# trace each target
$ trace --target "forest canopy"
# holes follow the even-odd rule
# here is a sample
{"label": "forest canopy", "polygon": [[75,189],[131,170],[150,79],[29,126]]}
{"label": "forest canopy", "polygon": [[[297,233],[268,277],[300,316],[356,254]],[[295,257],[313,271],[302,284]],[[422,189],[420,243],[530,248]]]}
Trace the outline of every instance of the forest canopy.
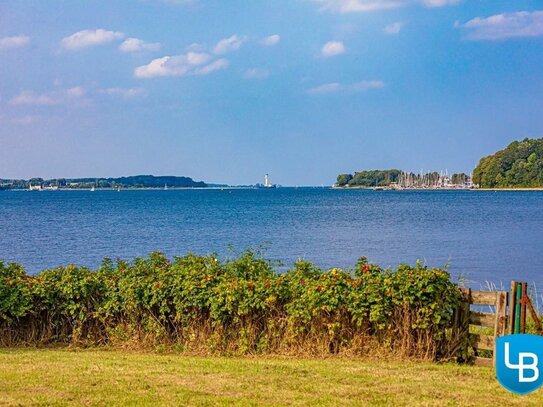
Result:
{"label": "forest canopy", "polygon": [[510,144],[504,149],[481,159],[473,174],[473,182],[483,188],[528,188],[543,187],[543,139],[529,139],[527,138],[521,141],[515,141]]}
{"label": "forest canopy", "polygon": [[387,186],[397,181],[402,171],[395,169],[389,170],[374,170],[355,172],[354,175],[348,174],[341,174],[337,177],[336,184],[338,186],[361,186],[366,187]]}

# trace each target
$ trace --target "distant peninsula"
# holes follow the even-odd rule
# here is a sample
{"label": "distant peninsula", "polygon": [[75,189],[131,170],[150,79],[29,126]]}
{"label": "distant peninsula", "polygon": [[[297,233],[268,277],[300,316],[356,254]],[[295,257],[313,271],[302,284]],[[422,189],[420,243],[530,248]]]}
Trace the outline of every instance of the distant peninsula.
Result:
{"label": "distant peninsula", "polygon": [[515,141],[510,144],[504,149],[481,159],[478,164],[473,173],[474,182],[478,184],[481,188],[500,189],[535,188],[543,188],[543,138],[539,139],[530,139],[526,138],[521,141]]}
{"label": "distant peninsula", "polygon": [[396,169],[359,171],[352,174],[339,174],[335,184],[335,188],[408,189],[543,189],[543,139],[526,139],[510,143],[506,148],[486,157],[481,158],[477,166],[474,170],[472,176],[462,173],[449,174],[441,172],[430,172],[417,174]]}
{"label": "distant peninsula", "polygon": [[0,179],[0,190],[52,190],[63,189],[67,190],[80,189],[136,189],[181,188],[206,188],[211,186],[201,181],[194,181],[192,178],[183,176],[164,176],[142,175],[131,176],[114,178],[60,178],[47,180],[40,178],[34,178],[26,180],[20,179]]}

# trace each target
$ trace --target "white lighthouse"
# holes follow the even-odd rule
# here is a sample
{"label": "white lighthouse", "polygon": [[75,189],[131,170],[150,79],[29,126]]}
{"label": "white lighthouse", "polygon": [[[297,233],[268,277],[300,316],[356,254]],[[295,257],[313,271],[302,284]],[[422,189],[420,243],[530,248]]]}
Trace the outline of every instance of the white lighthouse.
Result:
{"label": "white lighthouse", "polygon": [[275,188],[276,186],[270,182],[269,175],[270,174],[265,174],[264,181],[264,188]]}

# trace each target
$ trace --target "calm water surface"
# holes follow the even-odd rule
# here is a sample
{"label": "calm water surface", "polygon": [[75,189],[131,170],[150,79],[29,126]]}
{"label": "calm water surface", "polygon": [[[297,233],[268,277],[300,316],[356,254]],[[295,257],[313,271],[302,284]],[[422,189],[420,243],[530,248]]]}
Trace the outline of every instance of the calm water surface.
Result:
{"label": "calm water surface", "polygon": [[429,265],[441,267],[449,263],[452,274],[467,276],[475,287],[486,281],[507,285],[512,278],[538,283],[543,288],[543,192],[429,191],[382,191],[279,188],[275,190],[221,190],[107,191],[0,192],[0,259],[23,263],[30,273],[71,262],[96,268],[104,256],[130,259],[159,249],[171,256],[185,254],[190,251],[200,254],[216,252],[223,256],[231,254],[229,245],[238,250],[265,244],[268,258],[281,260],[287,267],[299,258],[310,260],[322,267],[352,267],[362,254],[382,266],[394,266],[401,262],[413,263],[420,258]]}

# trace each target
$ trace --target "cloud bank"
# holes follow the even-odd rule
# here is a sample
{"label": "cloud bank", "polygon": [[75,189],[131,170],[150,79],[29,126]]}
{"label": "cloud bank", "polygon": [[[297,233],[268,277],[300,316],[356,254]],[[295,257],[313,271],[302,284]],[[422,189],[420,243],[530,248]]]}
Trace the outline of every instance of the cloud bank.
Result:
{"label": "cloud bank", "polygon": [[349,13],[370,12],[375,11],[395,9],[406,6],[416,4],[431,8],[457,4],[462,0],[309,0],[320,5],[320,10],[334,12],[344,14]]}
{"label": "cloud bank", "polygon": [[29,106],[47,106],[58,105],[74,101],[74,100],[82,98],[85,94],[84,88],[80,86],[78,86],[47,93],[39,94],[33,91],[29,91],[27,90],[23,91],[9,101],[9,104],[15,106],[20,106],[24,105]]}
{"label": "cloud bank", "polygon": [[235,34],[230,37],[220,40],[215,46],[213,50],[214,54],[220,55],[228,53],[239,49],[246,39],[247,38],[239,36]]}
{"label": "cloud bank", "polygon": [[158,51],[161,47],[161,43],[148,43],[141,40],[137,38],[128,38],[124,41],[123,41],[119,47],[119,50],[126,53],[138,52],[153,51]]}
{"label": "cloud bank", "polygon": [[0,50],[6,49],[19,48],[26,46],[30,43],[30,39],[28,36],[20,35],[18,36],[12,36],[8,37],[0,38]]}
{"label": "cloud bank", "polygon": [[135,78],[147,78],[173,76],[196,75],[205,75],[218,70],[224,69],[229,66],[229,61],[223,58],[212,61],[213,57],[210,54],[201,52],[189,52],[185,54],[173,56],[166,56],[152,60],[149,64],[137,67],[134,72]]}
{"label": "cloud bank", "polygon": [[30,38],[25,35],[15,35],[17,36],[0,38],[0,50],[5,49],[15,48],[19,48],[27,46],[30,42]]}
{"label": "cloud bank", "polygon": [[543,11],[528,12],[523,11],[519,12],[499,14],[484,18],[480,16],[469,21],[464,24],[456,23],[456,27],[465,29],[467,32],[467,38],[473,40],[502,40],[514,38],[531,37],[543,36]]}
{"label": "cloud bank", "polygon": [[104,29],[97,29],[95,30],[82,30],[62,39],[61,43],[62,47],[68,50],[75,50],[109,43],[123,38],[124,34],[120,32],[109,31]]}

